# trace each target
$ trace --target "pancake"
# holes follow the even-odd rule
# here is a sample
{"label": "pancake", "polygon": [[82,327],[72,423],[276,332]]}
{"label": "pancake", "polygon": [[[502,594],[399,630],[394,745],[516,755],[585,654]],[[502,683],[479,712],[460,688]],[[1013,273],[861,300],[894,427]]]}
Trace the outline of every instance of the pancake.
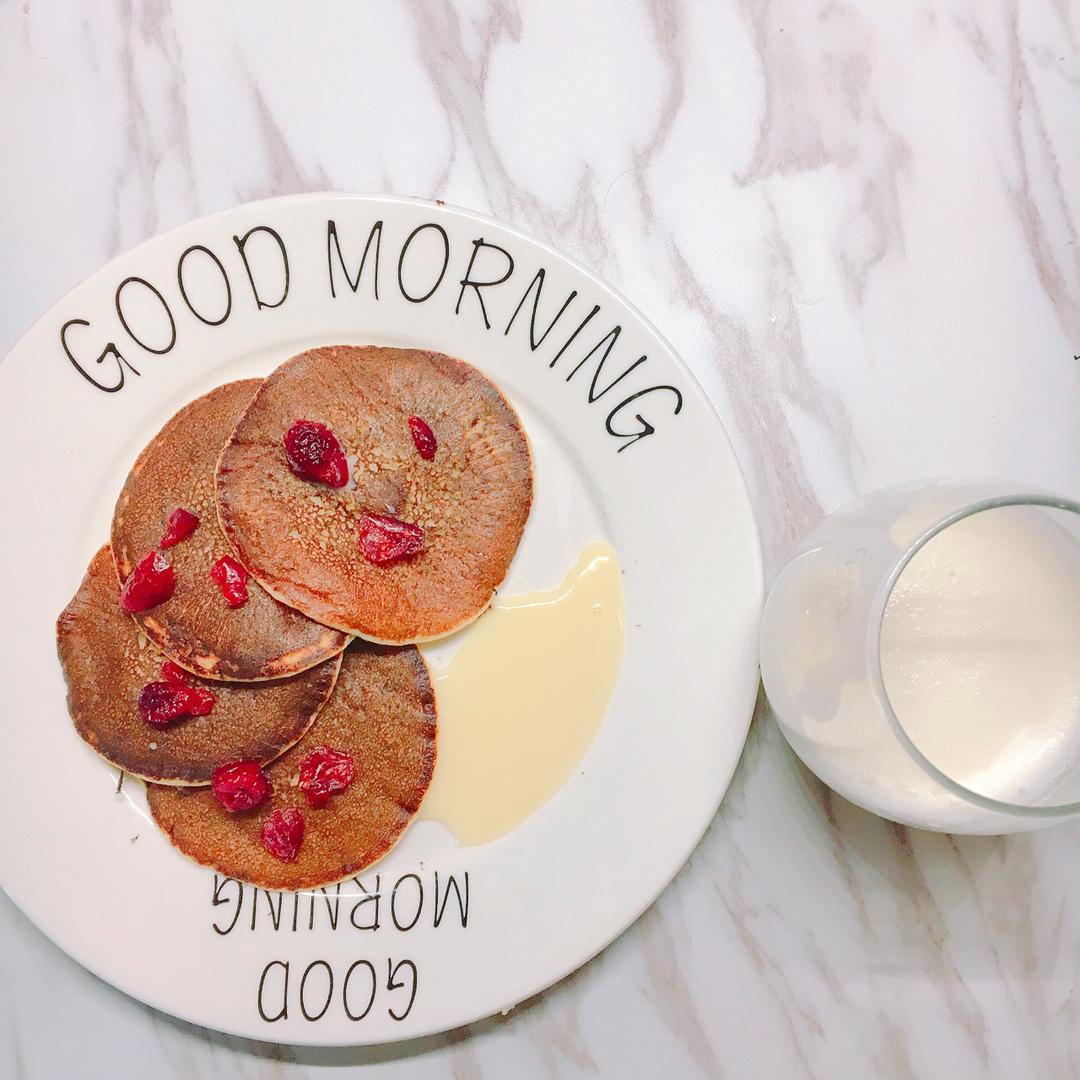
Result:
{"label": "pancake", "polygon": [[[288,752],[265,769],[274,791],[263,805],[243,813],[227,814],[209,789],[180,789],[148,784],[148,802],[156,822],[185,855],[228,876],[268,889],[294,890],[325,885],[357,873],[383,856],[398,840],[417,811],[430,782],[435,762],[436,714],[434,698],[425,663],[416,648],[394,649],[357,642],[346,651],[335,691],[306,736]],[[300,759],[318,745],[351,753],[355,763],[355,780],[346,790],[332,796],[325,809],[311,809],[297,783]],[[298,809],[306,821],[303,842],[295,861],[283,862],[266,851],[259,840],[262,824],[274,810]]]}
{"label": "pancake", "polygon": [[94,556],[80,588],[57,622],[58,651],[67,682],[69,711],[80,735],[97,752],[119,768],[149,780],[173,784],[208,784],[217,765],[239,759],[270,761],[296,742],[306,731],[332,691],[340,658],[335,657],[291,679],[242,684],[204,681],[189,675],[187,684],[207,687],[217,699],[209,716],[181,719],[160,730],[144,722],[138,707],[140,692],[148,683],[161,681],[164,658],[148,641],[121,606],[113,561],[107,546]]}
{"label": "pancake", "polygon": [[[312,349],[285,362],[264,381],[221,454],[217,475],[218,509],[222,527],[242,562],[270,594],[322,623],[375,642],[398,644],[431,640],[460,628],[484,611],[510,567],[533,501],[530,449],[518,417],[494,384],[472,366],[439,353],[403,349],[337,346]],[[349,459],[350,483],[340,490],[308,481],[290,472],[282,443],[286,433],[299,418],[330,427]],[[373,565],[359,551],[360,519],[364,512],[393,515],[425,530],[423,550],[389,565]],[[439,446],[432,461],[421,456],[410,430],[409,417],[421,417],[434,432]]]}
{"label": "pancake", "polygon": [[205,678],[245,681],[285,677],[314,666],[341,652],[348,640],[343,633],[320,625],[275,600],[251,581],[247,603],[234,610],[227,605],[218,586],[208,575],[217,558],[232,552],[218,524],[213,478],[219,452],[260,384],[257,379],[228,383],[183,407],[140,454],[117,501],[110,540],[120,582],[125,581],[140,558],[159,545],[170,513],[180,506],[197,514],[200,526],[188,538],[165,550],[176,574],[176,590],[168,601],[134,616],[149,638],[178,665]]}

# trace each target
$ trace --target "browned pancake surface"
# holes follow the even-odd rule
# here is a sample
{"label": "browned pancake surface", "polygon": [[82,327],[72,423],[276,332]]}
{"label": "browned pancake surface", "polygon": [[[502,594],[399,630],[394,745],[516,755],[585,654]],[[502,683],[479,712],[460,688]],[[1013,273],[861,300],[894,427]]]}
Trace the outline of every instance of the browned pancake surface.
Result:
{"label": "browned pancake surface", "polygon": [[[189,857],[224,874],[269,889],[294,890],[328,884],[359,872],[381,857],[395,844],[419,808],[430,782],[435,762],[436,710],[426,667],[416,648],[394,649],[356,642],[346,651],[333,695],[303,740],[266,769],[274,790],[265,804],[247,813],[228,815],[208,789],[180,789],[148,785],[148,801],[155,820],[177,847]],[[324,744],[353,755],[357,777],[348,789],[332,797],[327,808],[312,810],[297,785],[300,760],[313,748]],[[286,864],[264,850],[259,838],[263,822],[274,809],[296,807],[305,817],[305,836],[297,859]]]}
{"label": "browned pancake surface", "polygon": [[239,609],[229,609],[217,585],[209,577],[210,568],[219,557],[233,552],[218,522],[213,481],[217,458],[231,431],[261,383],[255,378],[223,385],[181,409],[146,447],[131,470],[115,508],[111,539],[117,574],[124,582],[139,559],[159,544],[170,512],[181,506],[197,514],[201,524],[189,538],[164,551],[176,569],[176,589],[170,601],[134,616],[149,637],[179,665],[208,678],[245,681],[289,676],[320,663],[342,651],[348,636],[318,624],[276,600],[249,579],[249,600]]}
{"label": "browned pancake surface", "polygon": [[[437,638],[467,623],[485,609],[508,568],[524,529],[532,501],[532,474],[529,447],[517,415],[493,383],[468,364],[438,353],[390,348],[337,346],[311,350],[287,361],[264,381],[221,455],[217,477],[220,522],[244,565],[277,597],[320,622],[375,641],[398,644]],[[329,425],[350,457],[350,486],[336,490],[295,477],[286,466],[283,436],[298,418]],[[384,567],[367,562],[358,549],[358,520],[363,509],[393,515],[426,529],[425,549],[412,558]],[[414,414],[429,423],[440,445],[434,461],[422,460],[413,442],[407,419]]]}
{"label": "browned pancake surface", "polygon": [[213,692],[217,700],[209,716],[180,720],[161,730],[144,723],[136,703],[145,684],[161,680],[162,655],[145,638],[121,606],[113,561],[107,546],[96,554],[78,591],[57,622],[58,651],[67,682],[69,711],[80,735],[96,751],[118,767],[147,779],[178,784],[208,784],[216,766],[239,759],[272,760],[303,735],[333,688],[339,658],[333,658],[291,679],[239,684],[196,680]]}

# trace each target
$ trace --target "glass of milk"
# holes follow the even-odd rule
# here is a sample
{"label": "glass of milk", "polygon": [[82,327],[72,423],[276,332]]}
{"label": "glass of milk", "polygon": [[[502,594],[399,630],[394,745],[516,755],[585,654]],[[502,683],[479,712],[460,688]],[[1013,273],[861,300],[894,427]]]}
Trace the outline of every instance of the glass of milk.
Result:
{"label": "glass of milk", "polygon": [[882,816],[908,825],[947,832],[995,834],[1033,829],[1080,815],[1080,503],[1046,494],[1021,494],[1002,485],[939,481],[901,485],[866,495],[833,514],[807,537],[770,591],[761,627],[761,664],[763,684],[785,736],[807,766],[844,797]]}

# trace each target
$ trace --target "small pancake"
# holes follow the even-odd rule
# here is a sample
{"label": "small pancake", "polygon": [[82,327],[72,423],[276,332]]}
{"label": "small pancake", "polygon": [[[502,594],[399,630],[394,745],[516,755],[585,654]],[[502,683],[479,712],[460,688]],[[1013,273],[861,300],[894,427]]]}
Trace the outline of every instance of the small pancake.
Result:
{"label": "small pancake", "polygon": [[181,667],[207,678],[246,681],[285,677],[314,666],[339,653],[349,640],[343,633],[318,624],[272,598],[253,581],[249,581],[249,600],[240,608],[230,609],[208,571],[220,556],[232,553],[217,520],[214,477],[217,459],[236,422],[253,397],[261,380],[253,379],[226,384],[193,401],[175,414],[137,458],[116,504],[110,539],[120,581],[125,581],[140,558],[159,545],[169,514],[179,506],[198,514],[200,525],[191,536],[164,551],[176,570],[176,589],[170,601],[134,616],[151,640]]}
{"label": "small pancake", "polygon": [[141,689],[148,683],[162,680],[161,667],[166,658],[149,643],[121,606],[112,557],[106,545],[96,554],[78,591],[57,621],[58,651],[67,682],[69,711],[80,735],[99,754],[123,770],[149,780],[180,785],[208,784],[217,765],[244,758],[268,763],[301,738],[332,691],[340,660],[337,656],[291,679],[244,684],[215,682],[189,677],[189,684],[206,686],[217,698],[210,715],[179,720],[161,730],[144,722],[137,705]]}
{"label": "small pancake", "polygon": [[[271,594],[322,623],[376,642],[398,644],[430,640],[458,629],[483,612],[509,569],[533,501],[530,450],[518,417],[494,384],[472,366],[439,353],[403,349],[337,346],[312,349],[285,362],[264,381],[221,454],[217,474],[218,510],[222,526],[242,562]],[[329,425],[350,460],[350,483],[337,490],[296,477],[287,467],[283,436],[298,418]],[[358,525],[362,510],[393,515],[425,529],[425,548],[413,557],[387,566],[372,565],[358,551]],[[429,423],[439,443],[434,460],[423,460],[414,444],[407,420],[415,415]]]}
{"label": "small pancake", "polygon": [[[436,713],[434,698],[425,663],[416,648],[394,649],[356,642],[346,651],[335,691],[306,736],[286,754],[265,769],[274,791],[263,805],[247,813],[227,814],[208,789],[178,789],[148,784],[148,802],[156,822],[185,855],[228,876],[268,889],[295,890],[325,885],[361,871],[391,850],[415,815],[431,780],[435,761]],[[297,784],[300,760],[314,747],[325,745],[352,754],[356,770],[354,782],[344,791],[334,795],[325,809],[311,809]],[[306,821],[303,843],[295,862],[282,862],[260,844],[260,827],[273,810],[288,807],[299,809]]]}

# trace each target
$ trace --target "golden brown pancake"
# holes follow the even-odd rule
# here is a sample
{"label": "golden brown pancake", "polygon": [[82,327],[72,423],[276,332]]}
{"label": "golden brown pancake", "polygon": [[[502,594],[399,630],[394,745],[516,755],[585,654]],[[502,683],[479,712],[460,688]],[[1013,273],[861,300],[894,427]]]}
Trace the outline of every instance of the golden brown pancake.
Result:
{"label": "golden brown pancake", "polygon": [[[219,520],[240,559],[271,594],[322,623],[373,641],[395,644],[429,640],[452,632],[482,613],[505,576],[525,526],[532,500],[532,472],[528,443],[516,413],[492,382],[470,365],[438,353],[404,349],[338,346],[313,349],[286,361],[264,381],[221,454],[217,475]],[[337,490],[299,478],[288,469],[283,446],[284,435],[298,418],[325,424],[333,431],[350,460],[350,484]],[[358,521],[363,511],[392,515],[424,528],[425,548],[413,557],[385,566],[370,564],[358,549]],[[407,420],[415,415],[428,422],[439,443],[434,460],[423,460],[414,444]]]}
{"label": "golden brown pancake", "polygon": [[257,379],[228,383],[183,407],[140,454],[117,501],[110,538],[119,581],[125,581],[140,558],[159,545],[169,514],[179,506],[194,512],[201,519],[198,529],[186,539],[164,551],[176,570],[176,587],[173,596],[163,604],[134,616],[151,640],[181,667],[207,678],[243,681],[285,677],[314,666],[342,651],[348,636],[316,623],[267,594],[253,581],[249,581],[249,599],[240,609],[228,607],[218,586],[209,577],[210,568],[220,556],[233,554],[218,522],[214,489],[214,475],[218,454],[260,383]]}
{"label": "golden brown pancake", "polygon": [[[263,805],[243,813],[227,814],[209,789],[180,789],[148,784],[148,802],[157,823],[184,854],[224,874],[269,889],[295,890],[328,884],[360,871],[390,851],[416,813],[431,780],[435,760],[436,714],[434,698],[425,663],[416,648],[394,649],[356,642],[346,651],[335,691],[306,736],[296,746],[265,769],[274,791]],[[324,809],[311,809],[297,783],[300,760],[316,746],[327,746],[352,754],[356,771],[352,786],[332,797]],[[282,862],[260,844],[260,828],[273,810],[294,807],[305,816],[304,840],[295,862]]]}
{"label": "golden brown pancake", "polygon": [[296,742],[306,731],[332,691],[340,658],[333,658],[291,679],[242,684],[210,682],[189,676],[188,683],[207,687],[217,698],[210,715],[178,720],[165,729],[157,729],[144,722],[137,705],[143,686],[162,680],[161,667],[166,658],[152,646],[121,606],[113,561],[107,546],[94,556],[79,590],[57,621],[58,651],[67,682],[69,711],[80,735],[97,752],[119,768],[144,778],[170,784],[208,784],[217,765],[239,759],[270,761]]}

